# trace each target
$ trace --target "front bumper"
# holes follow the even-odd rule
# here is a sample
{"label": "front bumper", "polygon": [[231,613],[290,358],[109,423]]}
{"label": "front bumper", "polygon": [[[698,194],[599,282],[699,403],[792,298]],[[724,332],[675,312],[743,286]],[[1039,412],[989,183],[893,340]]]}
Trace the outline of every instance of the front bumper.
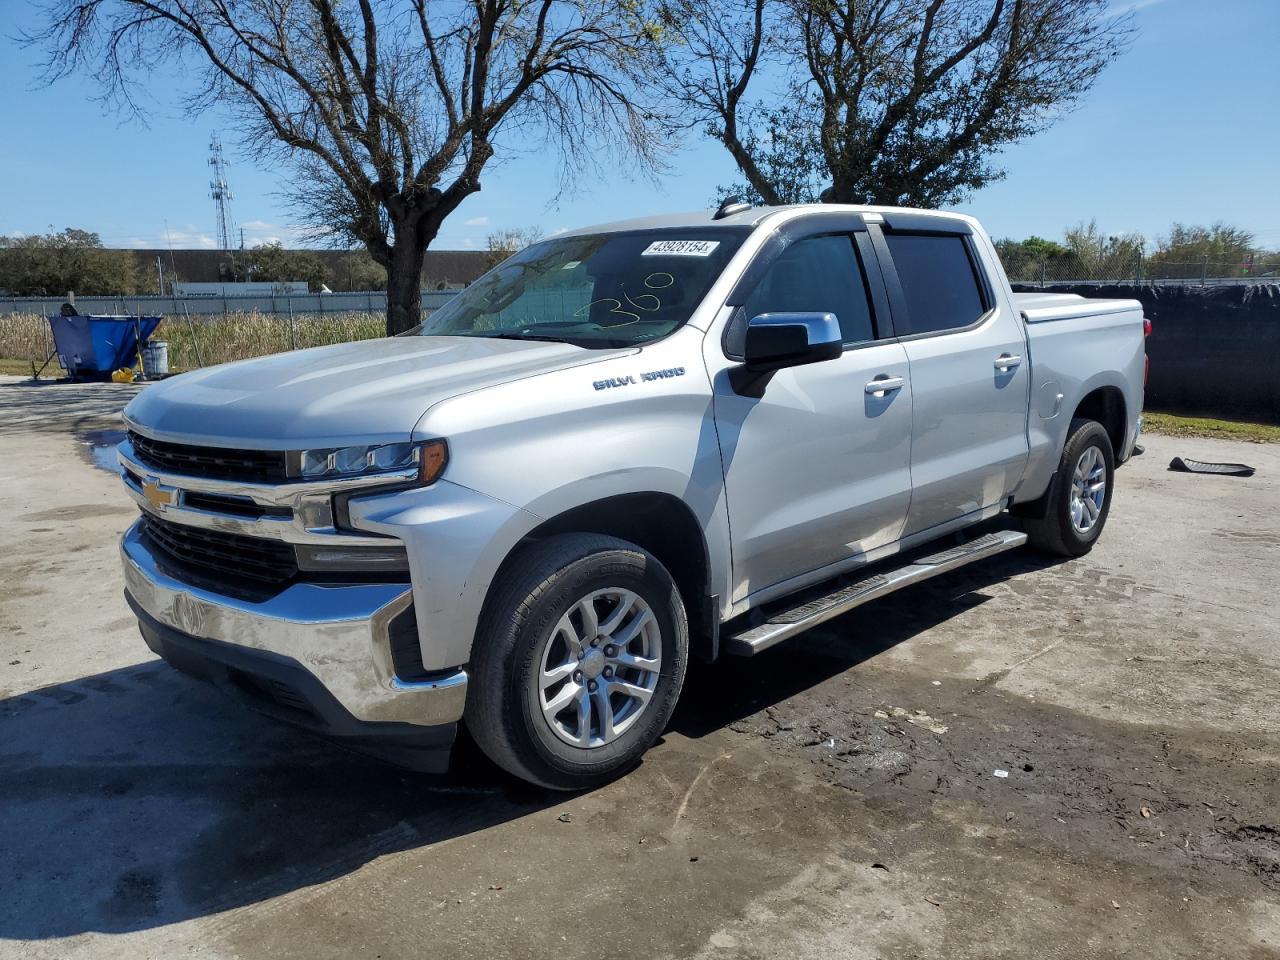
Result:
{"label": "front bumper", "polygon": [[424,733],[434,727],[447,727],[450,740],[466,700],[467,674],[458,668],[421,680],[405,681],[395,675],[388,633],[389,622],[413,602],[409,585],[381,583],[342,585],[295,583],[261,603],[224,596],[178,580],[150,550],[136,523],[125,535],[121,547],[127,598],[141,621],[144,637],[155,652],[181,668],[195,659],[214,666],[187,670],[214,681],[243,675],[279,681],[281,668],[292,678],[286,684],[300,694],[306,717],[284,717],[338,736],[362,739],[404,736],[404,726]]}

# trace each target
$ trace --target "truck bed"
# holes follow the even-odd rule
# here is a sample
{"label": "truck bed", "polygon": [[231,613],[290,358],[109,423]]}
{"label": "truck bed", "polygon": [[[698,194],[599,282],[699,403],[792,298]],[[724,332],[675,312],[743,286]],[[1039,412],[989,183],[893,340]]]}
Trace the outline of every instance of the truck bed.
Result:
{"label": "truck bed", "polygon": [[1124,405],[1124,440],[1114,443],[1118,463],[1128,458],[1136,433],[1136,418],[1142,408],[1145,354],[1142,306],[1138,300],[1085,298],[1076,294],[1035,293],[1013,293],[1014,305],[1024,317],[1034,378],[1029,399],[1028,438],[1030,456],[1021,489],[1037,493],[1047,487],[1070,426],[1071,414],[1083,398],[1105,383],[1124,383],[1125,388],[1111,388]]}
{"label": "truck bed", "polygon": [[1099,316],[1135,311],[1141,319],[1142,308],[1139,301],[1130,299],[1110,299],[1088,298],[1075,294],[1029,292],[1013,294],[1014,305],[1020,310],[1028,323],[1075,319],[1088,316]]}

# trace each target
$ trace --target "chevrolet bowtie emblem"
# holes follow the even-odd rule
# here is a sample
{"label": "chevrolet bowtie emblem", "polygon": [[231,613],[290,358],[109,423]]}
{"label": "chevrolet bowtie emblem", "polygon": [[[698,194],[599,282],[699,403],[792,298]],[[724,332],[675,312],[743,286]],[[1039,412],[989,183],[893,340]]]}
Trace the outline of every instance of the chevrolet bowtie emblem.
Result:
{"label": "chevrolet bowtie emblem", "polygon": [[147,500],[158,509],[162,509],[176,505],[178,493],[176,488],[163,485],[155,479],[147,478],[142,482],[142,491]]}

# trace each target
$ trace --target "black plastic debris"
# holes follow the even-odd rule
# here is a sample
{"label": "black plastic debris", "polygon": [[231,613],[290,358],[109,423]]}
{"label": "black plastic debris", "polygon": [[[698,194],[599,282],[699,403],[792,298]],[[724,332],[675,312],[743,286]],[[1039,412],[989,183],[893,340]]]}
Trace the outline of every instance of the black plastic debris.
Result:
{"label": "black plastic debris", "polygon": [[1254,475],[1255,467],[1237,463],[1223,463],[1203,462],[1187,458],[1175,457],[1170,463],[1169,467],[1171,471],[1230,476],[1247,477]]}

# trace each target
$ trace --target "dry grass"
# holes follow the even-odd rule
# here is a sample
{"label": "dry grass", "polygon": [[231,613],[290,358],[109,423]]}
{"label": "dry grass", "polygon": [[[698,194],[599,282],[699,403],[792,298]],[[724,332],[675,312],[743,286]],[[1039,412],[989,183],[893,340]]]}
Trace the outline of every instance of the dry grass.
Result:
{"label": "dry grass", "polygon": [[296,315],[291,324],[288,316],[241,313],[212,317],[205,320],[166,319],[155,336],[168,342],[170,362],[172,369],[188,369],[291,350],[380,337],[385,334],[385,318],[383,314],[348,313]]}
{"label": "dry grass", "polygon": [[[370,313],[343,313],[295,315],[291,324],[289,317],[251,312],[192,318],[190,325],[185,318],[171,317],[163,321],[155,337],[169,342],[169,362],[172,370],[183,370],[296,349],[384,336],[385,315]],[[0,314],[0,358],[18,362],[25,372],[30,362],[42,363],[53,348],[48,323],[44,317],[32,314]]]}
{"label": "dry grass", "polygon": [[0,358],[21,362],[24,368],[29,367],[29,361],[35,361],[37,365],[42,364],[52,351],[52,341],[48,323],[43,316],[31,314],[8,314],[0,314]]}

